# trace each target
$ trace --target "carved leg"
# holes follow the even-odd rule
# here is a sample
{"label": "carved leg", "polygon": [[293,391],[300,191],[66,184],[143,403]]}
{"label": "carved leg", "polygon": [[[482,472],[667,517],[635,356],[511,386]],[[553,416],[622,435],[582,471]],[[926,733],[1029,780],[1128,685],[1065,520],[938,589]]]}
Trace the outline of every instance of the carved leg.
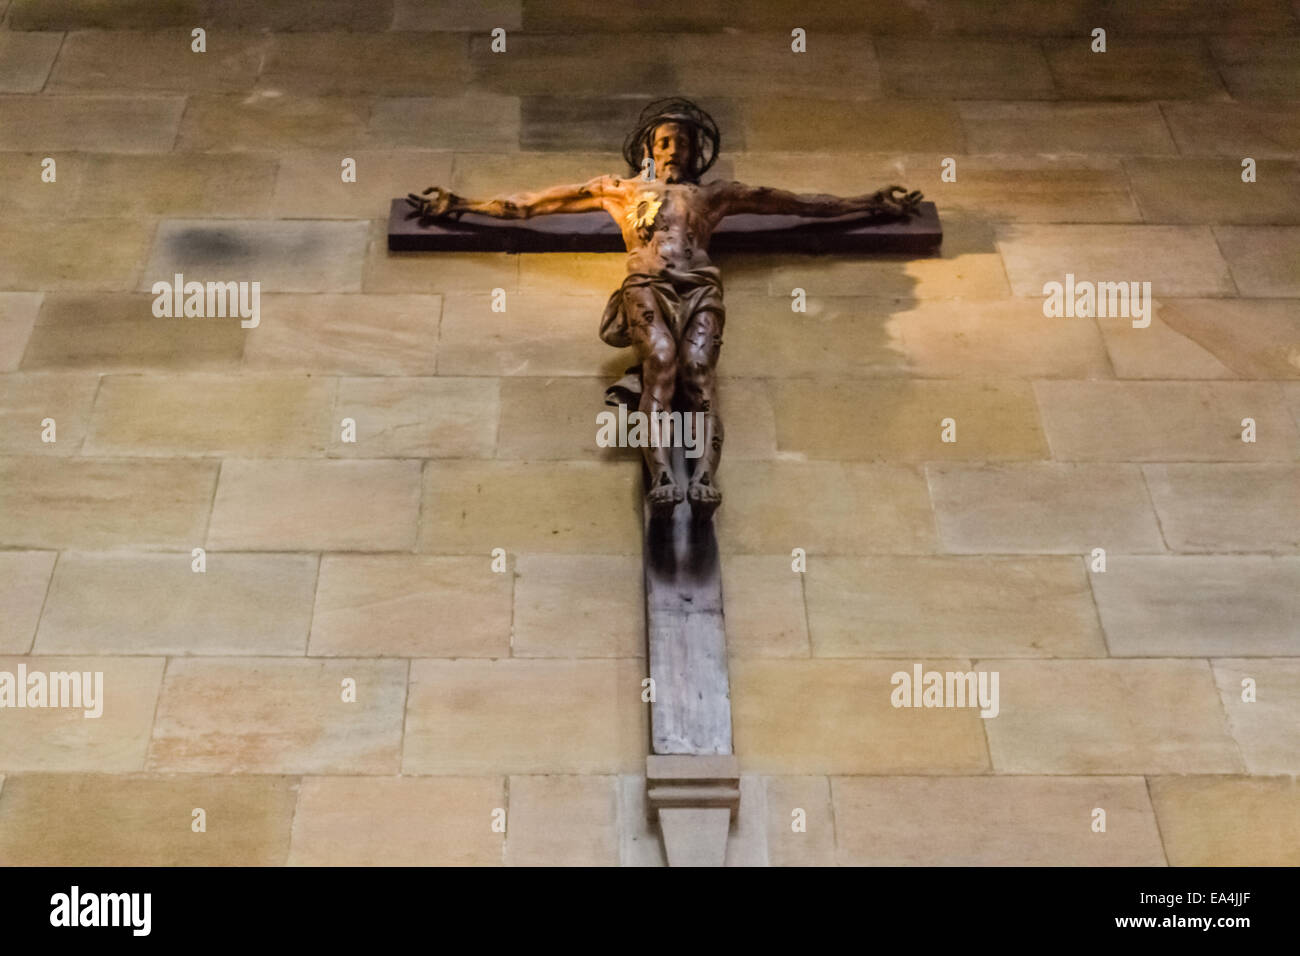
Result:
{"label": "carved leg", "polygon": [[[642,391],[639,410],[651,420],[657,420],[657,413],[672,410],[676,379],[677,353],[675,342],[652,293],[645,289],[629,289],[625,294],[631,334],[642,366]],[[659,446],[650,445],[642,449],[646,466],[651,477],[647,494],[652,513],[658,516],[667,516],[684,498],[684,492],[675,481],[671,464],[671,435],[663,435]]]}
{"label": "carved leg", "polygon": [[687,494],[694,518],[707,521],[721,503],[722,495],[716,483],[716,473],[719,465],[724,435],[716,394],[716,365],[720,350],[723,319],[720,313],[711,309],[696,313],[691,319],[682,342],[680,354],[682,397],[686,410],[703,414],[702,457],[696,459]]}

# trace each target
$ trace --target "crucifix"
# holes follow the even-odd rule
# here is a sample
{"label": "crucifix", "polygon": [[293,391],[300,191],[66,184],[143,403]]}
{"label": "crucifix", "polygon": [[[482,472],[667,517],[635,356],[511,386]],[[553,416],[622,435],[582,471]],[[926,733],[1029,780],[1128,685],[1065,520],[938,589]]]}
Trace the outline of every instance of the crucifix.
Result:
{"label": "crucifix", "polygon": [[[390,250],[627,251],[627,277],[609,299],[598,329],[601,339],[614,347],[633,347],[638,363],[606,390],[606,403],[633,408],[657,426],[643,449],[643,553],[652,737],[647,763],[647,813],[660,825],[669,865],[721,865],[729,826],[739,807],[739,772],[733,751],[719,552],[711,518],[724,499],[718,475],[725,433],[716,396],[716,374],[725,320],[722,277],[708,250],[853,251],[930,252],[942,238],[934,205],[896,185],[859,197],[805,194],[729,181],[700,182],[719,155],[720,135],[713,118],[689,100],[674,97],[648,105],[622,147],[630,174],[484,200],[465,199],[437,186],[393,202],[389,230]],[[699,424],[696,454],[686,455],[687,416]]]}

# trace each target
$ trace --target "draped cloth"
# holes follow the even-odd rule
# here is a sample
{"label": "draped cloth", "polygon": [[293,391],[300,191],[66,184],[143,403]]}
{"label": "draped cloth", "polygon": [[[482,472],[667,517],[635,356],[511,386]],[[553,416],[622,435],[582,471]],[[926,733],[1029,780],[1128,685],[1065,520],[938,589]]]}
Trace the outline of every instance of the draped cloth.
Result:
{"label": "draped cloth", "polygon": [[[633,345],[625,293],[631,288],[649,288],[678,346],[693,316],[702,311],[709,310],[718,313],[719,333],[725,314],[720,270],[715,265],[689,270],[665,269],[658,273],[630,273],[608,300],[600,325],[600,338],[609,345],[620,348]],[[628,369],[620,379],[606,389],[606,404],[615,406],[625,404],[632,408],[639,407],[642,388],[641,368],[639,364]]]}

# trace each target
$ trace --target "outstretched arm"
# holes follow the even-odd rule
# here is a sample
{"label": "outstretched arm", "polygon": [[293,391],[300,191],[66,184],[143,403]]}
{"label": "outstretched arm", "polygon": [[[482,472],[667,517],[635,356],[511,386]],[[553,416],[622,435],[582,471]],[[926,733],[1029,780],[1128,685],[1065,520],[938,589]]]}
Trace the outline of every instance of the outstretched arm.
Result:
{"label": "outstretched arm", "polygon": [[891,186],[872,194],[855,197],[841,197],[825,194],[800,194],[776,188],[750,186],[736,181],[723,186],[720,196],[721,216],[737,214],[781,214],[814,217],[832,217],[857,213],[893,216],[909,216],[914,214],[922,196],[920,192],[908,192],[901,186]]}
{"label": "outstretched arm", "polygon": [[468,212],[505,219],[526,219],[534,216],[556,213],[572,213],[603,210],[612,177],[600,177],[583,184],[557,186],[542,190],[483,200],[474,200],[461,197],[439,187],[429,187],[420,195],[408,194],[407,200],[415,209],[422,219],[434,219],[455,216]]}

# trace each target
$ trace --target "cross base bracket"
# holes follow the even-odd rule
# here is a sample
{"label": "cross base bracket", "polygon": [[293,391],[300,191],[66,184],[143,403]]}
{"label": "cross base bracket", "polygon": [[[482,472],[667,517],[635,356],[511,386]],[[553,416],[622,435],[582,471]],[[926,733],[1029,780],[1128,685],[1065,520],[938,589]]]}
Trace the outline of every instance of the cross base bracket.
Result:
{"label": "cross base bracket", "polygon": [[734,755],[651,755],[647,757],[647,813],[652,823],[658,819],[669,866],[723,866],[725,861],[728,831],[739,810],[740,794],[738,763]]}

